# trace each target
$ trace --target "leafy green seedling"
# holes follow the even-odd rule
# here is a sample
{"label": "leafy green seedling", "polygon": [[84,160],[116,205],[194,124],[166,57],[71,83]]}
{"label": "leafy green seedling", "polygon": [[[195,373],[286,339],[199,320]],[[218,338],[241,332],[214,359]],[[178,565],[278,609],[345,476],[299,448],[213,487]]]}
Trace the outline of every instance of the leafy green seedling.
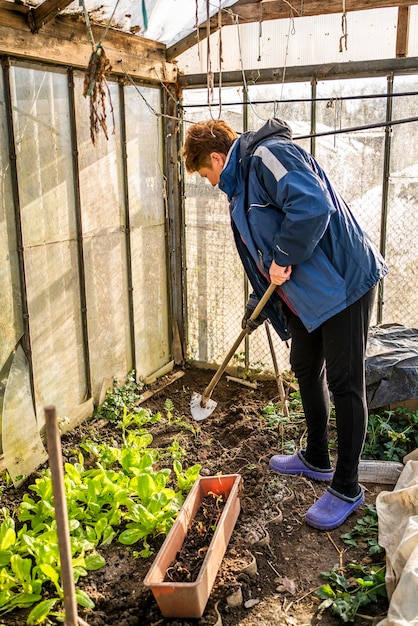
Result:
{"label": "leafy green seedling", "polygon": [[368,546],[371,555],[385,552],[378,542],[378,519],[375,505],[365,505],[366,514],[363,518],[359,519],[351,531],[341,535],[341,537],[346,544],[353,547],[362,546]]}
{"label": "leafy green seedling", "polygon": [[352,574],[347,578],[343,575],[338,573],[338,566],[334,566],[331,572],[321,572],[321,576],[328,579],[328,583],[315,592],[323,601],[320,606],[320,610],[322,611],[328,608],[335,614],[339,616],[344,623],[355,621],[356,617],[359,613],[359,609],[373,602],[376,602],[379,597],[386,597],[385,574],[385,568],[377,566],[362,566],[350,563],[347,567]]}

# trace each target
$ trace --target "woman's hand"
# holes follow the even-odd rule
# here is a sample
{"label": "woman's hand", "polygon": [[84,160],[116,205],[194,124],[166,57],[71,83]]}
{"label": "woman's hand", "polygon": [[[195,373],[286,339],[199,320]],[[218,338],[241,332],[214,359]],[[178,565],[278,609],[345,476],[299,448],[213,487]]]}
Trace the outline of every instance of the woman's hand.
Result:
{"label": "woman's hand", "polygon": [[270,278],[272,283],[277,285],[281,285],[285,282],[290,279],[292,268],[290,265],[285,267],[277,265],[273,259],[270,268]]}

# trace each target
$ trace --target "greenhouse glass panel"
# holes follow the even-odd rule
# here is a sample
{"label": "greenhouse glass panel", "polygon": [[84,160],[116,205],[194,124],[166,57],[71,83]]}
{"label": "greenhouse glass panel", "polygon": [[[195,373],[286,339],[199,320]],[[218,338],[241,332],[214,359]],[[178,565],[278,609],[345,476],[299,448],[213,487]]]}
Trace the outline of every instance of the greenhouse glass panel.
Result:
{"label": "greenhouse glass panel", "polygon": [[0,162],[2,185],[2,192],[0,198],[0,289],[2,296],[2,305],[0,309],[0,371],[2,371],[5,364],[18,342],[23,332],[22,318],[20,314],[21,308],[20,280],[19,275],[13,195],[11,186],[10,163],[8,151],[8,137],[6,115],[5,98],[3,86],[3,74],[0,74]]}
{"label": "greenhouse glass panel", "polygon": [[135,340],[136,368],[138,377],[144,377],[154,372],[166,364],[170,357],[169,325],[168,314],[169,309],[166,243],[165,238],[165,199],[162,153],[161,119],[154,113],[161,108],[160,89],[130,86],[125,89],[125,103],[130,230]]}
{"label": "greenhouse glass panel", "polygon": [[85,400],[86,388],[80,315],[76,228],[74,206],[73,173],[70,164],[72,160],[72,149],[70,135],[67,74],[20,67],[11,68],[11,78],[23,242],[35,393],[38,419],[42,420],[44,404],[54,404],[60,417]]}
{"label": "greenhouse glass panel", "polygon": [[75,75],[75,100],[77,124],[77,138],[79,154],[81,208],[84,252],[88,330],[93,397],[98,398],[104,378],[116,378],[123,381],[132,367],[131,324],[129,312],[126,229],[122,157],[120,133],[120,107],[118,85],[109,82],[109,92],[106,102],[106,118],[107,134],[101,128],[96,137],[96,145],[92,144],[90,122],[90,100],[83,97],[83,76]]}
{"label": "greenhouse glass panel", "polygon": [[[2,192],[0,198],[0,290],[1,294],[0,321],[0,381],[0,434],[2,418],[4,393],[5,387],[4,383],[9,374],[13,353],[23,333],[23,321],[21,313],[21,298],[15,223],[14,204],[11,185],[10,162],[7,148],[9,144],[7,128],[3,73],[0,73],[0,165],[2,185]],[[2,452],[1,435],[0,437],[0,453]]]}

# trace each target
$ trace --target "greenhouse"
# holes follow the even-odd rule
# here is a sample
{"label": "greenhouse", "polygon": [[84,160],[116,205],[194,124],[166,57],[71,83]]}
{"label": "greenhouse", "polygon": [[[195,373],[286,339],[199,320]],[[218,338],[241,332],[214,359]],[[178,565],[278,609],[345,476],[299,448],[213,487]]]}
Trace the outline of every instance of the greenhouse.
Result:
{"label": "greenhouse", "polygon": [[[418,521],[418,212],[418,2],[381,0],[140,0],[79,0],[0,0],[0,165],[3,179],[0,206],[0,495],[0,625],[36,624],[252,626],[256,624],[418,626],[417,589]],[[173,562],[160,573],[157,556],[216,492],[214,535],[197,579],[183,579],[176,599]],[[312,518],[315,503],[329,501],[343,512],[336,523]],[[317,413],[326,417],[327,443],[316,427]],[[193,133],[211,131],[200,148]],[[194,493],[200,493],[199,509],[187,508]],[[177,537],[172,552],[177,558],[181,545]],[[234,519],[220,526],[230,509]]]}

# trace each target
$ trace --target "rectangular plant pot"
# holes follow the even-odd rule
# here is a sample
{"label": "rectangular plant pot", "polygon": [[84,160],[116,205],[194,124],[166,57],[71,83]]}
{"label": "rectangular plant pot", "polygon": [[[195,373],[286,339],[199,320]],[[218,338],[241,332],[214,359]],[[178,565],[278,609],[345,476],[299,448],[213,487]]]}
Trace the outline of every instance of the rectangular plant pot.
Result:
{"label": "rectangular plant pot", "polygon": [[[240,511],[240,500],[242,481],[240,474],[202,477],[196,481],[188,495],[171,529],[159,551],[144,581],[144,585],[150,588],[164,617],[200,618],[203,614],[228,543]],[[196,580],[192,582],[163,582],[168,568],[175,559],[178,552],[182,546],[191,523],[204,499],[211,492],[223,496],[225,500],[225,505],[208,548],[207,553]]]}

